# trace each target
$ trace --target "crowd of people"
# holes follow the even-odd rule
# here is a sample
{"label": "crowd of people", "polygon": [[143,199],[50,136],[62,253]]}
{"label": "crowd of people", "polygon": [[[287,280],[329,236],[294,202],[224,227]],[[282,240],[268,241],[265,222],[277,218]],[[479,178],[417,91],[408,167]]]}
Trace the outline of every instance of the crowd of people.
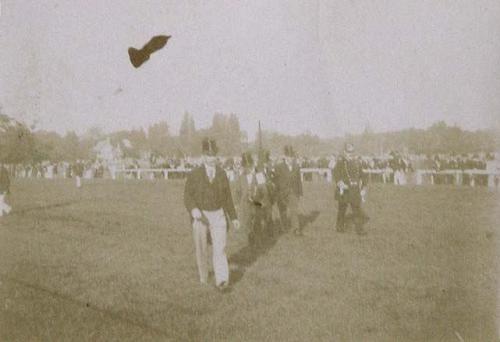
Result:
{"label": "crowd of people", "polygon": [[[196,163],[185,184],[184,203],[191,218],[199,278],[202,284],[208,284],[208,243],[212,244],[212,258],[215,285],[218,290],[225,291],[229,288],[229,269],[225,250],[228,227],[232,225],[236,230],[244,232],[248,246],[257,250],[280,234],[289,232],[298,237],[303,236],[303,228],[299,221],[299,205],[303,192],[302,182],[306,180],[301,173],[301,169],[316,168],[331,169],[332,183],[338,205],[335,230],[340,233],[345,233],[350,225],[354,225],[356,233],[361,236],[366,234],[365,225],[370,219],[361,206],[365,200],[370,170],[390,170],[394,184],[405,184],[409,173],[415,172],[415,167],[422,167],[428,171],[476,169],[483,170],[487,169],[487,160],[494,161],[494,156],[479,157],[432,156],[415,157],[393,152],[383,158],[355,156],[353,144],[346,144],[343,152],[328,159],[311,160],[299,157],[291,146],[285,146],[283,155],[272,159],[267,151],[260,151],[256,155],[249,152],[243,153],[240,158],[217,160],[217,149],[215,141],[206,139],[203,143],[203,157]],[[273,220],[273,207],[279,212],[278,220]],[[351,211],[349,219],[347,213],[349,206]]]}
{"label": "crowd of people", "polygon": [[[291,146],[285,146],[283,154],[273,158],[268,151],[261,150],[257,153],[246,152],[236,158],[224,158],[217,156],[216,141],[205,139],[202,145],[202,156],[197,158],[140,160],[127,159],[110,163],[101,160],[66,162],[46,162],[29,165],[0,165],[0,216],[7,214],[12,210],[4,199],[10,190],[10,177],[39,178],[74,178],[79,189],[82,185],[82,179],[114,177],[117,170],[124,170],[127,177],[140,177],[140,173],[133,170],[150,169],[152,177],[161,174],[164,169],[177,169],[187,180],[185,184],[184,202],[191,218],[200,282],[206,284],[208,280],[208,262],[207,245],[211,242],[216,286],[223,291],[228,288],[229,270],[225,250],[228,221],[237,229],[242,227],[249,246],[254,249],[259,249],[279,234],[289,232],[299,237],[303,235],[302,227],[299,222],[299,204],[303,191],[302,182],[310,179],[303,169],[323,169],[333,185],[338,206],[336,224],[336,232],[344,233],[350,223],[354,224],[356,233],[360,235],[366,235],[364,227],[369,218],[362,208],[368,182],[376,180],[371,171],[378,177],[402,185],[407,183],[409,176],[417,171],[434,172],[436,176],[436,183],[450,183],[449,175],[453,176],[453,170],[486,170],[493,164],[498,177],[498,159],[493,155],[450,155],[418,156],[392,152],[383,156],[355,156],[353,144],[346,144],[342,153],[325,158],[312,158],[300,157]],[[273,207],[279,214],[279,221],[273,219]],[[349,221],[346,214],[349,206],[352,213]],[[464,183],[471,181],[464,176]],[[474,177],[471,172],[466,177]],[[478,178],[478,184],[484,181]],[[445,170],[450,172],[438,173]]]}
{"label": "crowd of people", "polygon": [[[200,164],[202,159],[198,157],[174,158],[150,158],[139,159],[127,158],[117,160],[108,161],[102,160],[78,160],[71,162],[60,162],[46,161],[38,163],[12,165],[8,166],[10,176],[14,178],[72,178],[79,177],[83,179],[102,178],[115,178],[119,172],[119,177],[132,178],[145,178],[139,170],[154,170],[147,172],[149,178],[165,178],[167,170],[176,170],[180,172],[172,172],[168,178],[185,178],[188,171]],[[452,175],[441,171],[462,170],[485,170],[498,171],[500,158],[492,154],[485,153],[477,154],[447,154],[425,155],[405,154],[395,151],[381,155],[362,155],[358,157],[363,169],[368,173],[370,182],[393,183],[399,185],[415,182],[417,170],[423,170],[434,173],[432,180],[433,184],[457,184]],[[340,155],[334,154],[328,157],[309,157],[297,155],[296,160],[297,164],[303,171],[312,170],[331,170],[320,173],[330,182],[333,169]],[[218,161],[228,173],[231,181],[244,169],[242,157],[218,157]],[[460,178],[460,183],[466,185],[487,185],[488,181],[485,175],[472,176],[467,174]],[[280,156],[269,156],[269,165],[276,165],[282,160]],[[303,180],[312,182],[314,172],[304,172]]]}
{"label": "crowd of people", "polygon": [[10,175],[16,178],[44,178],[48,179],[61,178],[73,178],[77,176],[89,178],[102,178],[105,176],[106,166],[102,161],[88,160],[77,160],[73,162],[58,162],[46,161],[38,163],[11,165],[9,167]]}
{"label": "crowd of people", "polygon": [[[295,152],[291,146],[285,146],[283,156],[274,164],[267,151],[260,151],[256,158],[249,152],[243,153],[239,160],[241,172],[237,174],[235,180],[231,183],[226,171],[217,159],[217,146],[215,141],[207,139],[202,142],[203,155],[198,166],[191,171],[185,184],[184,203],[191,219],[200,284],[208,284],[209,276],[208,243],[212,243],[212,259],[215,285],[218,290],[225,291],[229,288],[229,270],[227,257],[225,251],[229,222],[238,231],[242,231],[250,248],[256,250],[263,247],[268,240],[273,239],[279,234],[290,233],[298,237],[304,236],[303,227],[299,221],[299,210],[303,189],[299,161]],[[362,208],[366,192],[367,181],[360,159],[354,155],[354,146],[347,143],[343,154],[338,158],[333,170],[335,193],[335,198],[338,202],[337,218],[335,228],[338,233],[346,233],[349,223],[346,213],[350,206],[356,233],[361,236],[367,233],[364,227],[369,218]],[[273,218],[273,206],[279,213],[279,218],[276,222]]]}

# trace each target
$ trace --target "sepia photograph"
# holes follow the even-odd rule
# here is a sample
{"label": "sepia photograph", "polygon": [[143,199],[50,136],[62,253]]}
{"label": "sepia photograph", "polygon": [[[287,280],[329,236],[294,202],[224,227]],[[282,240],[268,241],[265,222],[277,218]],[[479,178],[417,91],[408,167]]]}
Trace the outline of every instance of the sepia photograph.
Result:
{"label": "sepia photograph", "polygon": [[231,0],[0,0],[0,341],[317,341],[376,342],[401,341],[500,342],[500,1],[496,0]]}

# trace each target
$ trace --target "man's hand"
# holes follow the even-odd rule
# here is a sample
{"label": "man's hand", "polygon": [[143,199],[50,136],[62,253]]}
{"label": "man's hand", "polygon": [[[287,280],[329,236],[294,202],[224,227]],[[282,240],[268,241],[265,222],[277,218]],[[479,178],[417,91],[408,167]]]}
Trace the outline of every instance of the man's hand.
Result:
{"label": "man's hand", "polygon": [[236,220],[232,220],[232,223],[235,230],[239,230],[240,226],[240,223],[238,219],[234,219]]}
{"label": "man's hand", "polygon": [[197,208],[193,208],[191,212],[191,216],[196,220],[200,220],[202,216],[202,215],[201,211]]}

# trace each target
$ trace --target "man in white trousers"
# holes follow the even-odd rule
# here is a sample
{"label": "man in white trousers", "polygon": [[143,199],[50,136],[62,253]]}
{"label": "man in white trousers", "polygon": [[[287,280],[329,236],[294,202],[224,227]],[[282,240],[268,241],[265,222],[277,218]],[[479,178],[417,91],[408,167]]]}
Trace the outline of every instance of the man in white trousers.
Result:
{"label": "man in white trousers", "polygon": [[222,291],[226,290],[229,285],[229,269],[227,257],[225,252],[228,224],[226,217],[231,220],[235,229],[240,228],[236,213],[230,189],[229,181],[225,172],[217,163],[216,155],[217,147],[214,140],[204,139],[202,143],[203,165],[192,170],[186,182],[184,194],[184,203],[191,217],[198,270],[201,283],[206,284],[208,280],[208,256],[207,237],[209,233],[212,243],[213,265],[215,277],[215,286]]}

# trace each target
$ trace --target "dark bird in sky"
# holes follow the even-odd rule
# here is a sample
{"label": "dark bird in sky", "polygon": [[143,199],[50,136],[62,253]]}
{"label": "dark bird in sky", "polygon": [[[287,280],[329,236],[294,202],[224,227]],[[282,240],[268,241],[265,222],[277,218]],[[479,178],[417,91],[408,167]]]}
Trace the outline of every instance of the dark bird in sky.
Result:
{"label": "dark bird in sky", "polygon": [[172,36],[159,35],[153,37],[149,42],[142,47],[142,49],[136,49],[132,47],[129,47],[128,52],[131,63],[136,68],[140,67],[141,65],[149,59],[151,54],[163,48],[171,37]]}

